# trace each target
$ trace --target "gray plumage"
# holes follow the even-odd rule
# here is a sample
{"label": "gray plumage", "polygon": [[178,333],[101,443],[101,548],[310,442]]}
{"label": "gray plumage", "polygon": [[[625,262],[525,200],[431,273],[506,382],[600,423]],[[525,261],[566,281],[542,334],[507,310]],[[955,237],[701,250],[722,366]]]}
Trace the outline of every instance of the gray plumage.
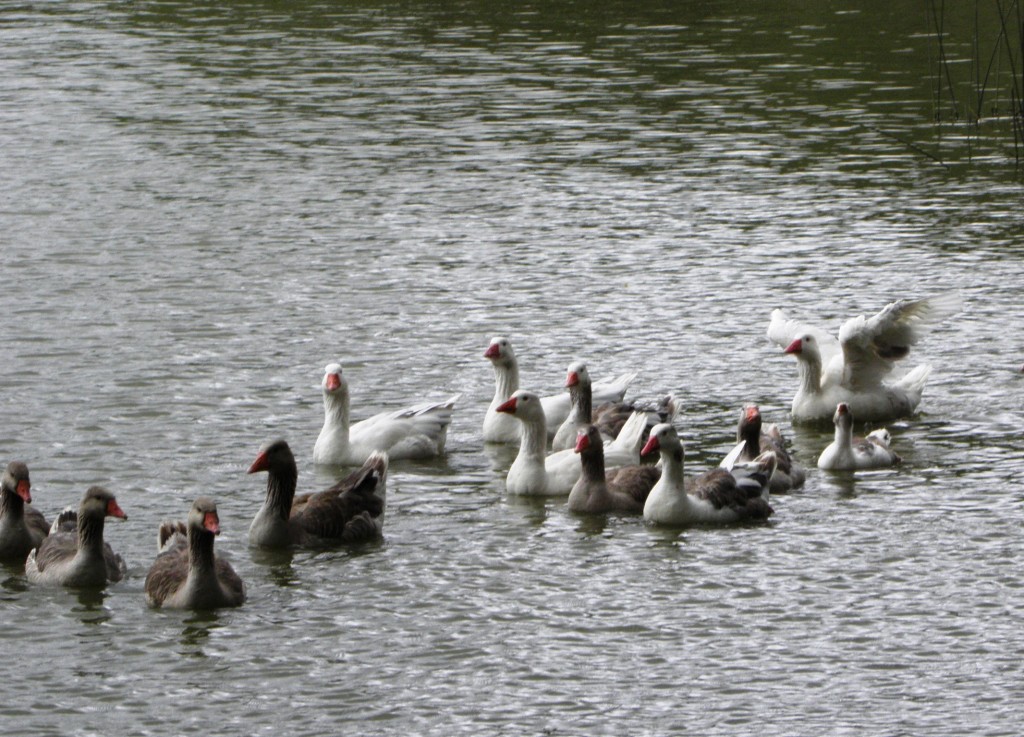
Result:
{"label": "gray plumage", "polygon": [[126,573],[126,566],[123,560],[103,539],[104,523],[107,516],[127,519],[113,494],[98,485],[88,488],[77,511],[66,510],[59,515],[49,534],[38,547],[30,552],[26,561],[26,577],[33,583],[82,587],[103,587],[106,583],[120,581]]}
{"label": "gray plumage", "polygon": [[281,548],[291,546],[320,547],[346,543],[355,543],[380,538],[384,518],[388,455],[379,451],[372,453],[362,467],[327,490],[295,496],[298,472],[292,452],[284,439],[265,444],[248,473],[263,471],[268,473],[267,491],[264,503],[250,526],[249,541],[251,545],[270,548]]}
{"label": "gray plumage", "polygon": [[28,467],[24,462],[12,461],[7,465],[0,483],[0,561],[23,563],[29,552],[40,544],[49,533],[49,524],[41,513],[31,505],[31,485]]}
{"label": "gray plumage", "polygon": [[144,586],[148,603],[155,607],[190,609],[211,609],[241,605],[246,597],[244,583],[227,560],[214,553],[214,539],[220,530],[216,504],[209,497],[198,497],[193,504],[186,522],[165,522],[158,529],[158,555],[147,575]]}
{"label": "gray plumage", "polygon": [[605,469],[602,433],[596,425],[591,424],[579,433],[575,449],[580,455],[583,473],[570,492],[568,506],[571,511],[597,514],[617,511],[641,513],[648,495],[661,475],[660,469],[653,465],[631,465],[606,473]]}

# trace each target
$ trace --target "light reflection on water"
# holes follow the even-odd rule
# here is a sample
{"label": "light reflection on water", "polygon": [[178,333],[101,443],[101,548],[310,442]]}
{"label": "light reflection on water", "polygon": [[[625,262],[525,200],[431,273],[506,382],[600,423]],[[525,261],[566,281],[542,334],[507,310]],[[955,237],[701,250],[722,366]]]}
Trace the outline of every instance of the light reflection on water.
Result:
{"label": "light reflection on water", "polygon": [[[93,597],[36,589],[5,569],[3,643],[11,672],[0,712],[24,734],[101,732],[267,734],[286,718],[294,733],[329,732],[358,720],[361,734],[598,733],[877,732],[1003,734],[1017,731],[1021,656],[1015,624],[1023,612],[1018,561],[1022,396],[1019,289],[1021,282],[1019,184],[990,167],[951,173],[887,135],[927,124],[929,91],[920,85],[928,42],[896,7],[849,15],[807,8],[797,22],[726,2],[673,11],[611,5],[595,17],[556,18],[542,5],[529,12],[368,4],[335,12],[263,2],[212,8],[185,3],[30,5],[4,14],[0,114],[3,124],[3,344],[0,440],[8,456],[31,464],[34,496],[49,517],[98,481],[115,490],[131,522],[107,527],[107,539],[129,560],[130,578]],[[935,365],[920,417],[890,424],[902,468],[854,475],[812,472],[805,490],[777,497],[769,524],[731,529],[653,530],[628,517],[576,518],[561,501],[508,498],[500,480],[511,451],[481,446],[479,428],[494,385],[483,351],[492,334],[510,335],[520,357],[524,387],[556,391],[572,358],[584,357],[596,377],[639,369],[638,398],[677,393],[690,472],[713,466],[732,444],[737,408],[753,400],[786,431],[798,459],[811,468],[832,431],[787,423],[796,370],[762,338],[769,311],[778,305],[829,328],[898,297],[957,289],[966,298],[965,314],[927,339],[917,359]],[[318,386],[323,365],[340,358],[351,378],[356,416],[462,391],[445,460],[392,465],[385,542],[357,550],[265,554],[245,547],[264,481],[244,473],[265,438],[287,436],[299,459],[301,489],[327,486],[333,474],[309,464],[322,413]],[[147,610],[142,585],[160,520],[181,515],[199,492],[217,497],[224,530],[218,541],[248,584],[245,607],[207,615]]]}

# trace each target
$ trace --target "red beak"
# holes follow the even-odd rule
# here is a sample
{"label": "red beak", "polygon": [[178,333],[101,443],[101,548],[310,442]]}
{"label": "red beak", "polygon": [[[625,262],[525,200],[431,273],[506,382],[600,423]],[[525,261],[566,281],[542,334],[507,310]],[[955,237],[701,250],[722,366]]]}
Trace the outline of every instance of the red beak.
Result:
{"label": "red beak", "polygon": [[22,479],[17,482],[16,492],[26,503],[31,503],[32,501],[30,490],[30,481],[26,479]]}
{"label": "red beak", "polygon": [[844,414],[848,413],[849,409],[848,405],[845,403],[840,403],[837,407],[837,412],[840,414]]}
{"label": "red beak", "polygon": [[484,357],[490,359],[499,357],[500,353],[500,348],[498,343],[492,343],[484,353]]}
{"label": "red beak", "polygon": [[785,354],[798,354],[802,352],[802,339],[798,338],[793,341],[784,351]]}
{"label": "red beak", "polygon": [[269,466],[268,459],[265,452],[259,454],[248,470],[247,473],[251,474],[256,472],[268,470]]}
{"label": "red beak", "polygon": [[207,512],[204,517],[203,525],[205,529],[211,532],[215,535],[219,535],[220,531],[218,514],[215,512]]}
{"label": "red beak", "polygon": [[588,433],[581,432],[578,436],[576,445],[575,446],[575,452],[580,453],[590,447],[590,442]]}
{"label": "red beak", "polygon": [[341,384],[341,380],[339,375],[335,373],[327,374],[326,381],[326,386],[327,390],[332,392],[337,390]]}
{"label": "red beak", "polygon": [[748,423],[755,421],[759,416],[759,410],[755,405],[747,409],[745,418]]}
{"label": "red beak", "polygon": [[570,387],[575,386],[579,384],[579,377],[577,372],[572,371],[568,373],[567,378],[565,383],[565,387]]}
{"label": "red beak", "polygon": [[660,450],[660,444],[656,436],[652,435],[648,440],[641,451],[640,456],[647,456],[656,450]]}
{"label": "red beak", "polygon": [[127,516],[117,503],[116,500],[111,499],[108,503],[106,513],[107,516],[109,516],[127,520]]}
{"label": "red beak", "polygon": [[514,414],[516,410],[517,404],[517,399],[515,397],[508,399],[508,400],[497,407],[495,411],[500,412]]}

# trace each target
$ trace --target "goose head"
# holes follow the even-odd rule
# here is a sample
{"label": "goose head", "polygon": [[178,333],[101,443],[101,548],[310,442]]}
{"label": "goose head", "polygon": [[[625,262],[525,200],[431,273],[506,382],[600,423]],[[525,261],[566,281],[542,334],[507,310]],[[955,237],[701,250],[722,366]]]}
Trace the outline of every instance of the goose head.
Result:
{"label": "goose head", "polygon": [[603,449],[603,440],[599,430],[596,426],[591,424],[578,432],[575,448],[575,453],[582,454],[590,450],[598,451]]}
{"label": "goose head", "polygon": [[324,370],[324,376],[322,380],[322,389],[325,395],[333,395],[344,391],[346,383],[343,377],[341,362],[334,362],[327,365]]}
{"label": "goose head", "polygon": [[820,362],[821,355],[818,343],[814,336],[810,334],[806,334],[796,338],[784,349],[784,353],[793,355],[802,360],[809,360],[818,359]]}
{"label": "goose head", "polygon": [[18,495],[24,502],[31,503],[32,499],[30,491],[31,487],[28,468],[25,463],[18,461],[12,461],[7,466],[2,476],[2,485],[3,489],[8,490]]}
{"label": "goose head", "polygon": [[759,407],[755,404],[748,404],[742,409],[737,432],[739,439],[759,442],[762,425],[762,419],[759,411]]}
{"label": "goose head", "polygon": [[506,337],[496,336],[491,341],[487,349],[483,355],[495,365],[506,365],[514,363],[516,359],[514,351],[509,340]]}
{"label": "goose head", "polygon": [[112,517],[127,520],[127,516],[118,504],[114,495],[102,486],[92,486],[86,492],[80,505],[80,514],[84,517]]}
{"label": "goose head", "polygon": [[210,497],[198,497],[194,502],[189,512],[188,521],[189,527],[198,531],[214,535],[220,535],[219,519],[216,504]]}
{"label": "goose head", "polygon": [[592,383],[591,382],[586,364],[581,361],[575,361],[569,365],[566,380],[564,386],[571,389],[571,388]]}
{"label": "goose head", "polygon": [[282,439],[276,439],[268,442],[261,448],[256,458],[247,471],[250,474],[262,471],[272,472],[295,465],[294,457],[287,442]]}
{"label": "goose head", "polygon": [[836,426],[845,429],[852,428],[854,420],[848,404],[844,402],[837,404],[837,408],[833,416],[833,421]]}
{"label": "goose head", "polygon": [[668,451],[681,450],[681,443],[676,430],[674,426],[668,423],[660,423],[651,430],[649,437],[640,454],[643,458],[657,451],[664,453]]}
{"label": "goose head", "polygon": [[544,421],[544,411],[539,397],[536,393],[525,390],[517,390],[510,398],[496,408],[496,412],[509,414],[516,417],[525,422],[538,419],[542,422]]}

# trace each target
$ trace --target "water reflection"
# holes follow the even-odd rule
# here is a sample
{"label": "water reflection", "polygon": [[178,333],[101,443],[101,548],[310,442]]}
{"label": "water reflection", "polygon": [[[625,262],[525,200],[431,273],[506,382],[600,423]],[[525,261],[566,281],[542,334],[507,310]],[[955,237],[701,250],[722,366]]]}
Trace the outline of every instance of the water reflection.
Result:
{"label": "water reflection", "polygon": [[[515,495],[506,495],[505,502],[509,507],[521,512],[524,519],[535,527],[541,527],[548,519],[551,505],[555,503],[554,499],[543,497]],[[564,501],[564,498],[556,497],[560,501]]]}
{"label": "water reflection", "polygon": [[264,568],[268,579],[276,586],[282,588],[294,587],[299,584],[300,578],[293,566],[293,561],[297,552],[292,548],[288,548],[277,550],[271,550],[259,548],[250,548],[251,560],[256,564]]}
{"label": "water reflection", "polygon": [[26,591],[29,587],[28,581],[24,575],[24,563],[17,564],[3,563],[0,569],[6,576],[0,584],[0,588],[5,592],[18,593]]}
{"label": "water reflection", "polygon": [[68,589],[69,594],[77,600],[78,605],[72,607],[72,611],[83,624],[92,625],[101,625],[111,620],[112,614],[104,604],[108,596],[107,589],[83,588]]}
{"label": "water reflection", "polygon": [[579,519],[576,527],[576,531],[587,536],[598,536],[604,533],[608,525],[608,516],[603,514],[585,514],[577,515]]}
{"label": "water reflection", "polygon": [[203,648],[207,643],[211,633],[220,627],[220,614],[216,611],[191,611],[183,622],[183,628],[179,637],[179,643],[182,647],[180,654],[197,658],[204,658],[208,657]]}
{"label": "water reflection", "polygon": [[504,476],[517,456],[519,449],[518,444],[507,444],[485,443],[482,447],[485,455],[488,459],[491,469],[496,473]]}

